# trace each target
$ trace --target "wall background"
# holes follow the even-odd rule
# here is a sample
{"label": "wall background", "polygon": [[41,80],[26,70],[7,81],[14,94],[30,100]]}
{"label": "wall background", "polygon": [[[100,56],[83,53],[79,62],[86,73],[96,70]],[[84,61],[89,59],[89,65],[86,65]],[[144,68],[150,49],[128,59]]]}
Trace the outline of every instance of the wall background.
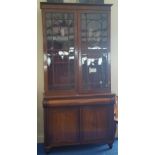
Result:
{"label": "wall background", "polygon": [[[43,142],[44,136],[43,138],[44,133],[43,126],[43,109],[42,104],[44,88],[43,66],[43,47],[42,28],[42,20],[40,6],[40,2],[46,2],[46,0],[37,0],[37,142]],[[111,87],[112,93],[114,93],[118,94],[118,1],[116,0],[104,0],[104,1],[107,5],[108,3],[113,4],[111,14]],[[68,2],[70,1],[68,0],[67,0]]]}

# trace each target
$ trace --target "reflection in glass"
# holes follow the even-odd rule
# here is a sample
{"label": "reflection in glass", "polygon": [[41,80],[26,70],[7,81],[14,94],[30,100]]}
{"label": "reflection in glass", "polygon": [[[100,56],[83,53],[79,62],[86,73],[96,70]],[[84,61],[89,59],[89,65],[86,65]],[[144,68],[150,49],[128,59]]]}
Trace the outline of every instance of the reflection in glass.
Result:
{"label": "reflection in glass", "polygon": [[106,56],[105,54],[97,58],[93,58],[88,56],[83,56],[82,59],[82,67],[83,83],[83,87],[86,89],[98,88],[101,89],[107,87],[107,80],[106,76],[107,72],[107,54]]}

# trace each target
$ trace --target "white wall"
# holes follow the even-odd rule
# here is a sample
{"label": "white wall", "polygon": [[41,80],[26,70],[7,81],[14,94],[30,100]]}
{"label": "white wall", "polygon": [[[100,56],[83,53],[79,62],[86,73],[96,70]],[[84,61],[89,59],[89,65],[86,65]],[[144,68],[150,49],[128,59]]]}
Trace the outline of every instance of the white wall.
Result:
{"label": "white wall", "polygon": [[114,93],[118,94],[118,1],[116,0],[104,0],[104,1],[107,5],[108,3],[113,4],[111,12],[111,89],[112,93]]}
{"label": "white wall", "polygon": [[39,142],[43,142],[43,110],[42,103],[44,87],[44,83],[43,79],[44,81],[43,70],[43,46],[42,29],[42,23],[41,14],[40,5],[40,1],[47,1],[45,0],[37,0],[37,141]]}
{"label": "white wall", "polygon": [[[43,136],[44,132],[43,127],[43,108],[42,104],[44,83],[43,72],[43,47],[42,28],[41,17],[40,2],[43,2],[47,0],[37,0],[37,139],[38,142],[43,142]],[[111,25],[111,73],[112,79],[111,77],[112,88],[111,88],[113,93],[118,93],[118,64],[118,41],[117,42],[118,34],[118,29],[117,31],[118,25],[117,27],[118,15],[117,11],[118,9],[117,0],[105,0],[105,3],[108,3],[113,4],[112,8],[111,23],[112,27]]]}

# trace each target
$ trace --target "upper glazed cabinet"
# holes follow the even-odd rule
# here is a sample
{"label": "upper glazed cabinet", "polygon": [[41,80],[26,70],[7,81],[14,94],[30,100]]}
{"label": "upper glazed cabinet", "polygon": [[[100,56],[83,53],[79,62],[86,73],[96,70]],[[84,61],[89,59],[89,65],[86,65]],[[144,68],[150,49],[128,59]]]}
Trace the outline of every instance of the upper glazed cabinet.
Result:
{"label": "upper glazed cabinet", "polygon": [[86,93],[97,93],[101,92],[110,93],[110,89],[111,85],[110,80],[110,19],[110,5],[103,6],[83,5],[69,5],[64,6],[56,4],[50,6],[42,5],[43,28],[44,40],[44,61],[45,83],[45,95],[57,95],[69,93],[73,94]]}

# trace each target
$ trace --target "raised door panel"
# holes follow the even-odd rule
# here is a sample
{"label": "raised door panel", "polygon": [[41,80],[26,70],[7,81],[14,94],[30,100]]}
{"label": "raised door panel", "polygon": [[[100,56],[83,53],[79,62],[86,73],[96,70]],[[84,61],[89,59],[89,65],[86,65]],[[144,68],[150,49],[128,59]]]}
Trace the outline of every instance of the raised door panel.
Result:
{"label": "raised door panel", "polygon": [[65,145],[68,143],[77,143],[79,140],[79,109],[77,108],[67,107],[69,108],[53,108],[48,110],[47,119],[48,120],[47,125],[47,131],[48,143],[50,144],[57,145],[61,144]]}
{"label": "raised door panel", "polygon": [[80,114],[81,122],[81,137],[83,142],[96,141],[102,141],[106,140],[111,139],[113,134],[112,135],[113,125],[113,116],[112,112],[113,106],[83,106],[85,107],[81,108],[81,116]]}

